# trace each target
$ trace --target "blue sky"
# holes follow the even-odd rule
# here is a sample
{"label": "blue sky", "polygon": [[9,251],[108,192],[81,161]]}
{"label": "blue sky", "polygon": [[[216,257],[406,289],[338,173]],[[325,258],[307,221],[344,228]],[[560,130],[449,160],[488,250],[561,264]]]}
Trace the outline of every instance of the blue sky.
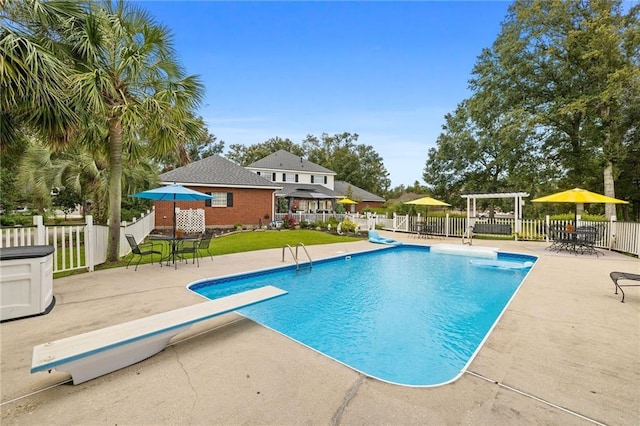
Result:
{"label": "blue sky", "polygon": [[189,74],[200,74],[206,88],[206,98],[199,111],[212,132],[228,146],[232,144],[252,145],[277,136],[299,143],[309,134],[350,132],[359,134],[358,143],[372,146],[383,160],[393,186],[421,181],[429,147],[434,147],[446,114],[453,111],[458,103],[470,95],[467,85],[476,58],[484,47],[490,47],[499,32],[510,3],[500,1],[320,2],[139,1],[138,5],[172,30],[180,57]]}

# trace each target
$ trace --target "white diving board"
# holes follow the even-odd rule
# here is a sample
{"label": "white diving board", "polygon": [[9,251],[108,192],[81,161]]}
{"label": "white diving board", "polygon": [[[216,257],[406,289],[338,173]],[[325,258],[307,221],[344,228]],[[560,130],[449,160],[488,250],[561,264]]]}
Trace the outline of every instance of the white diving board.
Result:
{"label": "white diving board", "polygon": [[75,385],[141,361],[163,350],[167,345],[171,338],[184,331],[192,324],[267,300],[287,294],[284,290],[271,286],[266,286],[143,318],[46,343],[33,348],[31,373],[54,369],[70,373]]}

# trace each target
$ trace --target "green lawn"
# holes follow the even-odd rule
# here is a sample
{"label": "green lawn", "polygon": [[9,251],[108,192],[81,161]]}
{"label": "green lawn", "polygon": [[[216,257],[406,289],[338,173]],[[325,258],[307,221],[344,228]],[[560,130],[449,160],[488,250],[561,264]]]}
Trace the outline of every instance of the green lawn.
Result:
{"label": "green lawn", "polygon": [[[361,233],[361,237],[336,235],[314,230],[287,230],[269,231],[251,231],[228,234],[212,239],[210,246],[210,251],[214,256],[273,248],[281,248],[288,244],[294,248],[298,243],[302,243],[306,246],[344,242],[351,242],[360,240],[366,237],[367,233]],[[123,257],[119,262],[105,264],[96,266],[96,270],[127,266],[127,262],[131,255]],[[144,256],[140,264],[151,263],[151,256]],[[162,241],[164,254],[168,252],[168,244]],[[202,258],[207,256],[206,250],[201,250],[199,254]],[[154,262],[158,262],[158,256],[154,255]],[[137,257],[132,263],[133,266],[137,261]],[[65,275],[59,274],[56,278]]]}

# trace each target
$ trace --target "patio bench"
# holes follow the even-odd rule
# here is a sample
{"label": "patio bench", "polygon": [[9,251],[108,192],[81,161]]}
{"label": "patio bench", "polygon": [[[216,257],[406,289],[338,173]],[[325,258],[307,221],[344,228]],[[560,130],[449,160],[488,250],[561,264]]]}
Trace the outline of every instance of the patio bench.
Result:
{"label": "patio bench", "polygon": [[186,330],[190,325],[251,305],[286,294],[287,292],[273,286],[265,286],[259,288],[131,321],[46,343],[33,348],[31,373],[54,369],[71,373],[74,384],[78,384],[143,360],[163,350],[174,336]]}
{"label": "patio bench", "polygon": [[512,226],[508,224],[483,223],[476,223],[473,227],[473,233],[478,234],[484,234],[507,235],[512,235]]}
{"label": "patio bench", "polygon": [[623,272],[611,272],[610,276],[615,286],[615,294],[618,294],[618,288],[622,294],[622,298],[621,302],[624,303],[625,294],[621,287],[640,286],[640,284],[620,284],[619,281],[622,280],[636,281],[640,281],[640,274],[627,273]]}

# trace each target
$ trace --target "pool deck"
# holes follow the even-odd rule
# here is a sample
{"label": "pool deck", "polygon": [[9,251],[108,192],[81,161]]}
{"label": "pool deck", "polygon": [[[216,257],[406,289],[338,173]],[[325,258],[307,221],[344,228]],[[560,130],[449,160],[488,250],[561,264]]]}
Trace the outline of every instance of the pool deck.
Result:
{"label": "pool deck", "polygon": [[[608,274],[614,270],[640,274],[640,260],[605,250],[604,256],[561,254],[546,251],[547,243],[474,240],[474,246],[493,246],[505,251],[539,255],[538,261],[469,368],[456,382],[433,388],[402,387],[370,379],[275,332],[233,313],[198,323],[159,354],[134,365],[76,386],[69,384],[69,375],[59,371],[30,374],[32,347],[46,342],[201,302],[202,298],[184,289],[187,284],[197,280],[282,265],[282,249],[202,258],[199,266],[180,264],[177,269],[141,264],[138,270],[118,268],[54,280],[55,308],[48,315],[0,323],[1,353],[1,421],[2,425],[52,424],[245,424],[249,425],[346,424],[549,424],[576,425],[585,424],[636,425],[640,423],[640,287],[626,287],[625,303],[621,303]],[[382,247],[363,241],[307,247],[313,260]],[[419,239],[403,234],[382,231],[380,235],[415,244],[461,244],[460,239]],[[289,252],[285,263],[293,263]]]}

